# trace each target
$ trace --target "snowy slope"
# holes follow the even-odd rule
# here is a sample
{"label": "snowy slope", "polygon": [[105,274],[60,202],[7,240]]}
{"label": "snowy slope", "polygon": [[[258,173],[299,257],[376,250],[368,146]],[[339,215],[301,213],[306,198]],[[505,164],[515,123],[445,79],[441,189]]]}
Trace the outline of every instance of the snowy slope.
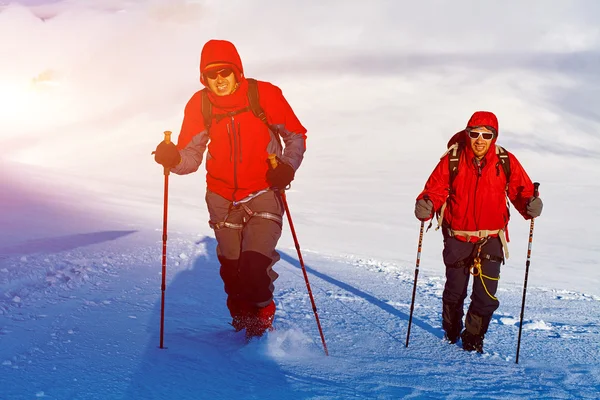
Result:
{"label": "snowy slope", "polygon": [[[600,387],[598,357],[600,296],[530,283],[519,365],[514,363],[522,286],[502,284],[499,293],[501,305],[492,322],[484,355],[470,354],[442,341],[440,310],[443,277],[439,274],[420,274],[410,346],[405,345],[414,267],[409,261],[398,265],[371,258],[304,251],[305,261],[331,356],[324,356],[303,278],[293,248],[280,248],[282,262],[278,265],[276,331],[246,345],[242,333],[236,335],[230,326],[214,251],[216,243],[211,234],[171,231],[169,238],[165,349],[159,349],[160,284],[160,223],[132,228],[114,222],[108,231],[96,222],[72,229],[71,234],[52,235],[53,227],[80,222],[81,214],[63,209],[66,219],[59,211],[37,216],[40,234],[43,238],[0,248],[0,327],[2,382],[1,399],[47,398],[52,399],[224,399],[241,397],[250,399],[301,398],[337,399],[342,398],[596,398]],[[39,195],[12,215],[22,221],[41,203]]]}
{"label": "snowy slope", "polygon": [[103,234],[103,243],[78,247],[78,236],[60,238],[76,249],[15,258],[2,262],[2,336],[3,399],[49,398],[54,399],[149,399],[282,398],[398,398],[404,396],[422,398],[597,398],[599,385],[596,347],[600,336],[597,314],[600,297],[562,290],[530,287],[519,366],[514,363],[521,287],[505,286],[500,292],[503,304],[493,320],[486,342],[486,355],[466,354],[458,347],[443,343],[439,312],[443,282],[441,276],[420,276],[410,347],[404,348],[412,283],[411,266],[396,266],[369,259],[328,256],[310,252],[304,253],[331,356],[324,356],[301,273],[291,249],[283,250],[276,300],[278,307],[275,331],[246,345],[242,333],[236,335],[230,327],[214,254],[215,239],[203,236],[173,235],[170,242],[169,279],[167,288],[165,350],[159,349],[159,232],[121,232]]}

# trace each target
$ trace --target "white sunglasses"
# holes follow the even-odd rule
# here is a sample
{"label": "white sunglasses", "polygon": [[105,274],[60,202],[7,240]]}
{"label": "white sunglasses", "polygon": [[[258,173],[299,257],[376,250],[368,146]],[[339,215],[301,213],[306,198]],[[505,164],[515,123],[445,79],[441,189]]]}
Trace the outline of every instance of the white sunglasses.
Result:
{"label": "white sunglasses", "polygon": [[494,135],[494,133],[492,132],[485,132],[469,131],[468,134],[471,139],[477,139],[480,137],[481,137],[485,140],[489,140],[493,139]]}

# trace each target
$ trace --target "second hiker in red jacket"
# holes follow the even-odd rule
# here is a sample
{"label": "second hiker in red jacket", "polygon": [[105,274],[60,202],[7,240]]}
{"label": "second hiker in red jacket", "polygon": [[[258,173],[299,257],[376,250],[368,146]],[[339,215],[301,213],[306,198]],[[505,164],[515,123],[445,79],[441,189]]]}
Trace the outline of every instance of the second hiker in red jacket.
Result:
{"label": "second hiker in red jacket", "polygon": [[[464,130],[456,134],[449,143],[450,150],[439,162],[418,197],[415,208],[415,216],[422,221],[429,220],[437,210],[439,216],[438,222],[443,232],[444,242],[443,258],[446,268],[446,280],[443,296],[443,327],[446,339],[451,343],[456,343],[460,336],[464,350],[483,352],[483,340],[493,313],[500,306],[496,294],[501,264],[508,255],[507,230],[509,219],[508,199],[526,220],[539,216],[543,206],[540,197],[534,197],[534,185],[515,156],[496,144],[499,130],[496,116],[490,112],[480,111],[473,114]],[[474,277],[472,295],[463,330],[463,306],[471,273]]]}
{"label": "second hiker in red jacket", "polygon": [[[271,327],[276,308],[273,300],[274,282],[278,275],[272,267],[280,258],[275,248],[281,234],[283,209],[272,187],[283,189],[291,182],[302,161],[305,150],[306,129],[301,124],[279,88],[269,83],[246,78],[240,57],[234,45],[228,41],[210,40],[203,46],[200,64],[200,81],[206,87],[192,96],[187,105],[177,145],[162,143],[157,147],[155,160],[177,174],[188,174],[196,171],[201,164],[206,148],[206,179],[207,185],[206,200],[210,216],[209,224],[215,231],[220,271],[234,328],[239,331],[245,329],[247,337],[260,336]],[[280,161],[276,169],[270,169],[267,155],[275,153]]]}

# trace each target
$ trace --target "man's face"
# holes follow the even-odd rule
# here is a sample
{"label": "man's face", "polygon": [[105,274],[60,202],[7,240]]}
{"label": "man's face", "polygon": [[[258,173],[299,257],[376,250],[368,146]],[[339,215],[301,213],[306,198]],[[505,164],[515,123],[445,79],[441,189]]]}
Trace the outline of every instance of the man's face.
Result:
{"label": "man's face", "polygon": [[483,158],[488,151],[494,135],[492,131],[485,127],[477,127],[469,130],[469,138],[472,150],[477,158],[479,159]]}
{"label": "man's face", "polygon": [[208,71],[204,73],[209,89],[218,96],[225,96],[230,94],[235,91],[237,82],[236,77],[234,73],[232,68],[216,68]]}

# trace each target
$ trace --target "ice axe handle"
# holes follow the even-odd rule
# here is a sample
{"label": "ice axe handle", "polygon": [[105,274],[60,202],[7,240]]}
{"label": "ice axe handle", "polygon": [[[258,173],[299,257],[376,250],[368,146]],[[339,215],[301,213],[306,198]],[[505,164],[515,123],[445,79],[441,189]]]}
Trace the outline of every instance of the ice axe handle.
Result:
{"label": "ice axe handle", "polygon": [[277,168],[278,164],[276,154],[269,154],[268,157],[272,170],[273,169]]}
{"label": "ice axe handle", "polygon": [[539,188],[540,184],[539,182],[535,182],[534,185],[534,196],[533,194],[534,198],[540,197],[539,196]]}

